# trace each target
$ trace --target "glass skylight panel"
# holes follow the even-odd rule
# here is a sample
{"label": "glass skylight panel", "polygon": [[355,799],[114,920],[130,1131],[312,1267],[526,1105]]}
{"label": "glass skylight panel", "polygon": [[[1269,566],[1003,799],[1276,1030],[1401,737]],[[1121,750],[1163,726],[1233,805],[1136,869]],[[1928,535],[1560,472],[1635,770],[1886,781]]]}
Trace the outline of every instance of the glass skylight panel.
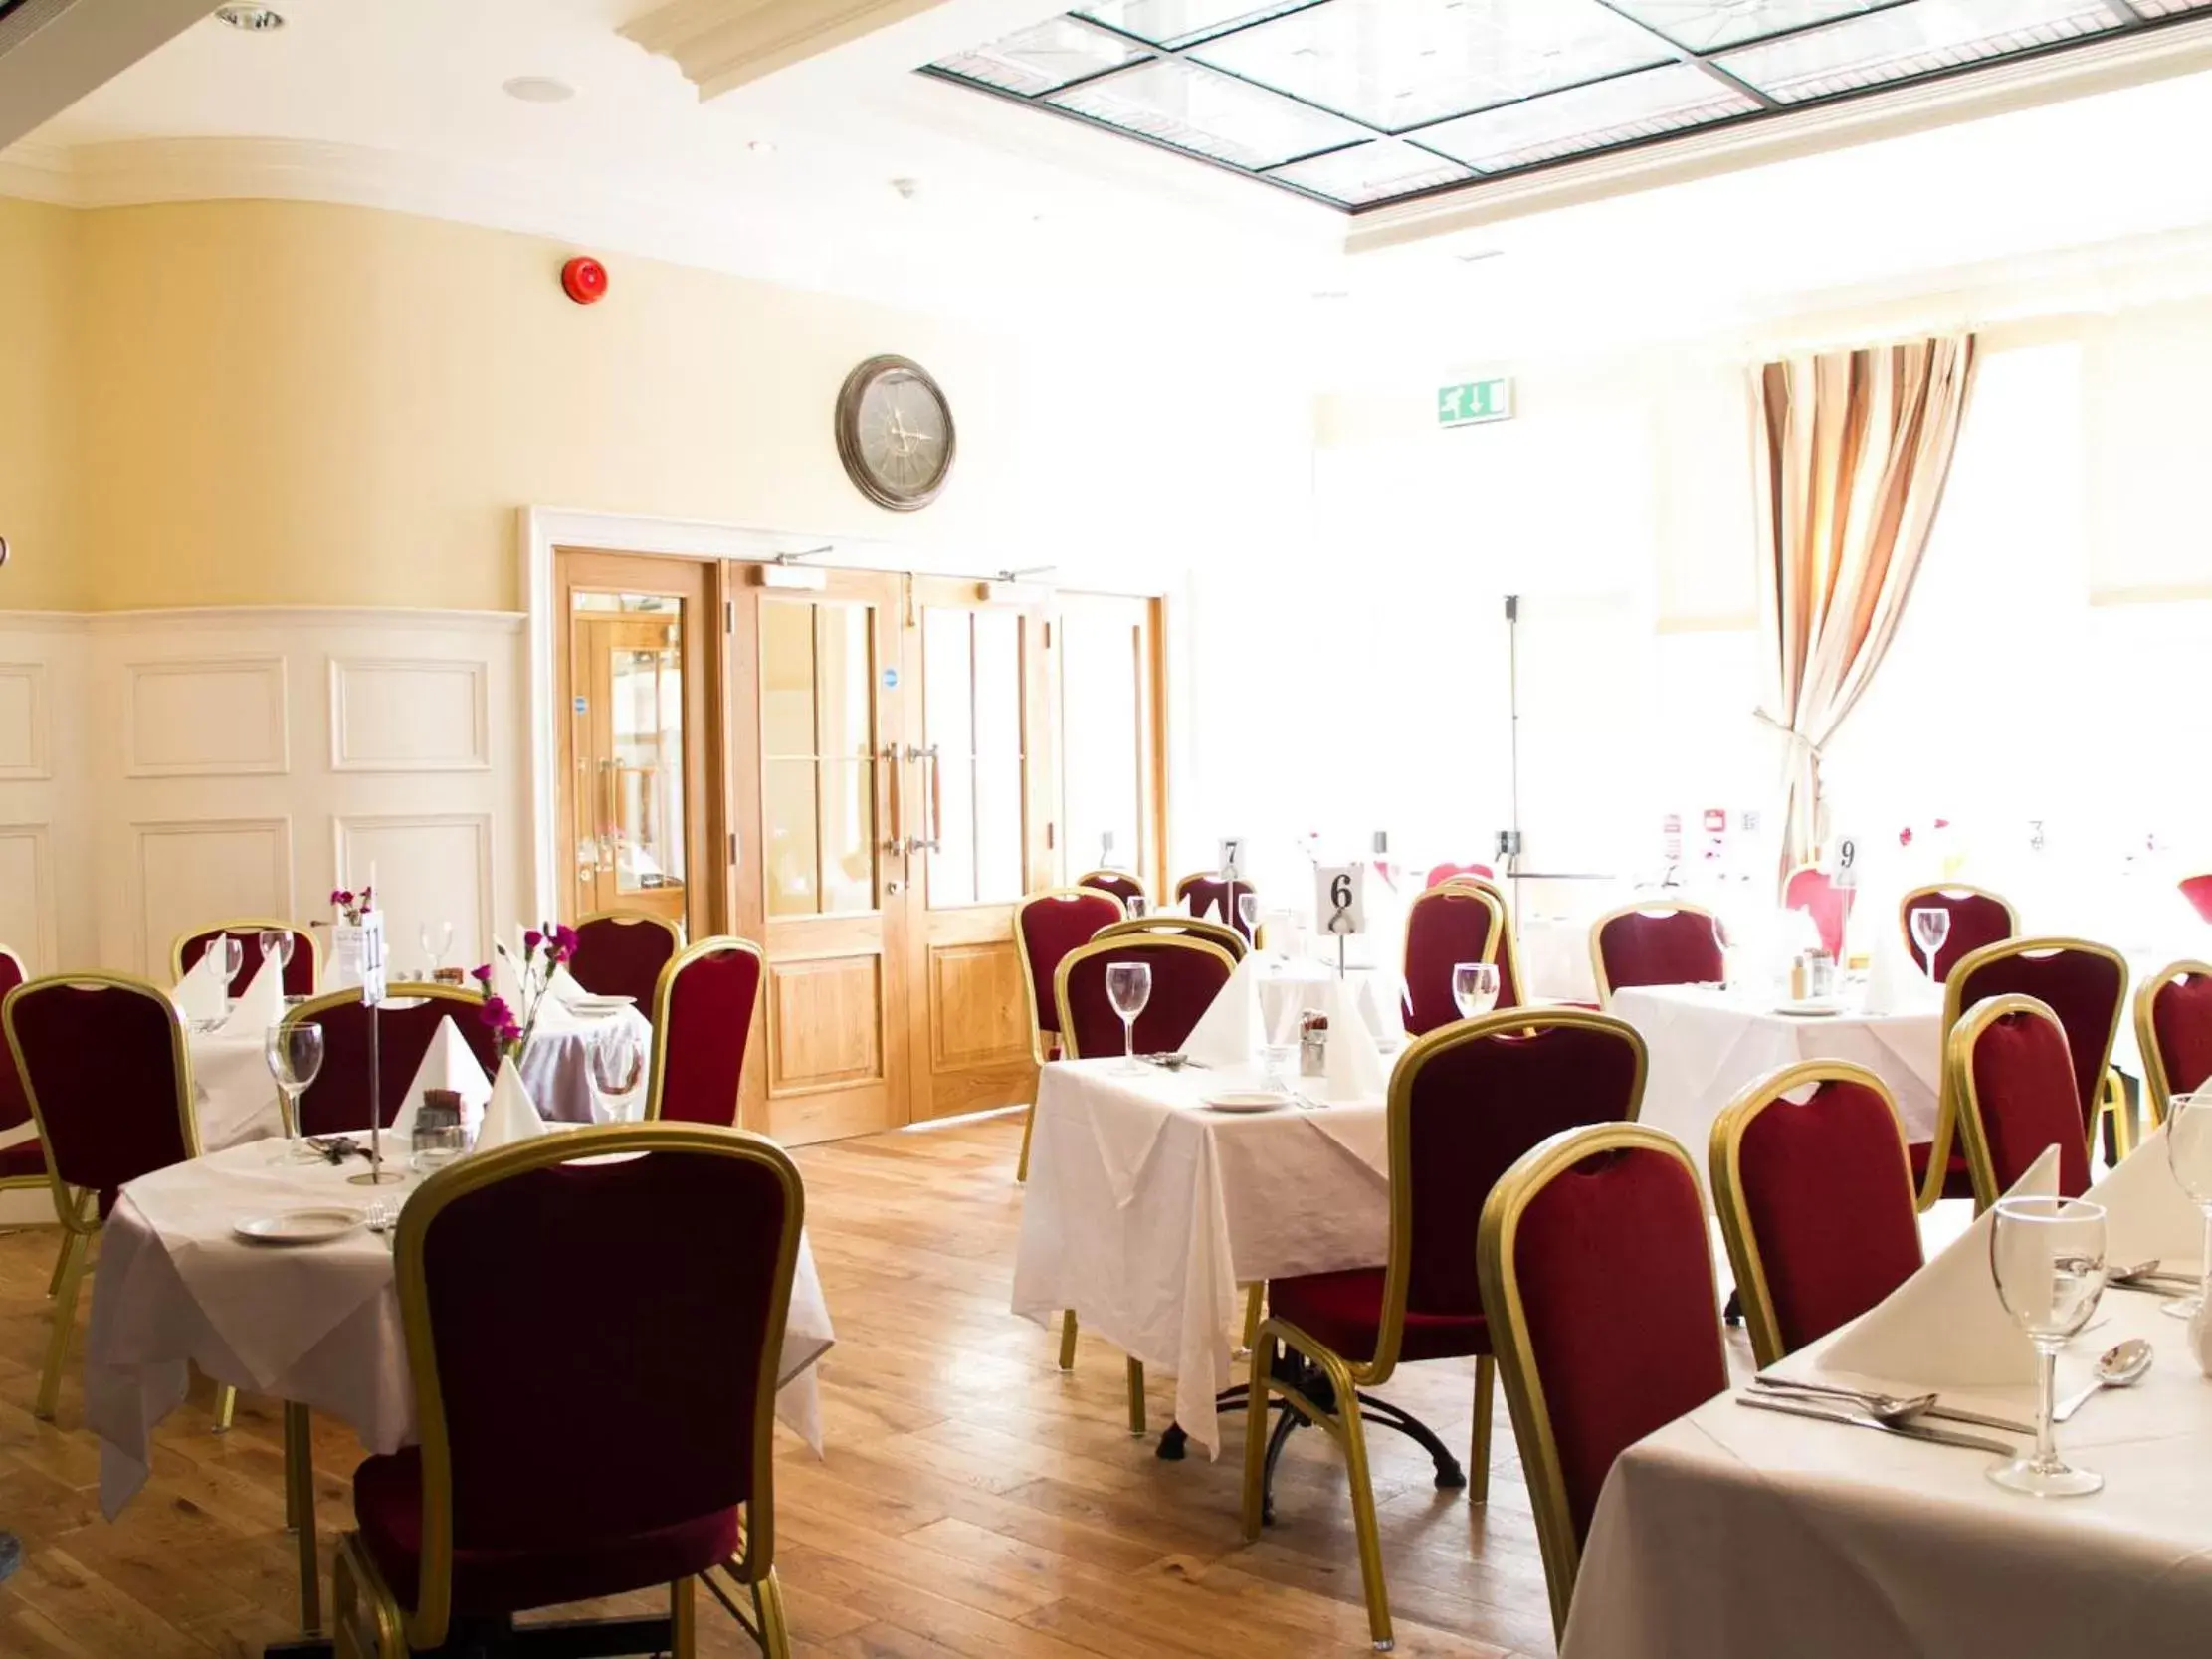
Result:
{"label": "glass skylight panel", "polygon": [[1382,138],[1271,170],[1267,177],[1292,182],[1352,207],[1410,194],[1428,188],[1470,180],[1474,175],[1468,168],[1399,140]]}
{"label": "glass skylight panel", "polygon": [[2212,0],[2131,0],[2132,8],[2136,13],[2146,18],[2162,18],[2187,14],[2212,7]]}
{"label": "glass skylight panel", "polygon": [[1665,61],[1668,49],[1594,0],[1332,0],[1211,40],[1193,50],[1199,60],[1392,131],[1484,106]]}
{"label": "glass skylight panel", "polygon": [[1077,15],[1093,18],[1148,42],[1175,47],[1235,25],[1249,24],[1311,4],[1313,0],[1100,0],[1094,4],[1077,8]]}
{"label": "glass skylight panel", "polygon": [[1619,10],[1657,30],[1683,47],[1702,53],[1868,11],[1896,0],[1612,0]]}
{"label": "glass skylight panel", "polygon": [[1416,135],[1418,142],[1490,173],[1640,140],[1751,112],[1759,107],[1756,101],[1692,66],[1677,64],[1540,97],[1426,128]]}
{"label": "glass skylight panel", "polygon": [[1723,69],[1786,104],[1834,96],[2112,31],[2120,26],[2116,14],[2090,0],[1914,0],[1910,4],[1865,15],[1801,35],[1750,47],[1713,60]]}
{"label": "glass skylight panel", "polygon": [[939,61],[932,67],[997,89],[1026,96],[1045,94],[1075,81],[1147,56],[1143,49],[1064,17],[1056,17],[995,42]]}
{"label": "glass skylight panel", "polygon": [[1103,122],[1194,152],[1250,168],[1264,168],[1371,136],[1355,124],[1177,59],[1162,59],[1053,95],[1049,102]]}

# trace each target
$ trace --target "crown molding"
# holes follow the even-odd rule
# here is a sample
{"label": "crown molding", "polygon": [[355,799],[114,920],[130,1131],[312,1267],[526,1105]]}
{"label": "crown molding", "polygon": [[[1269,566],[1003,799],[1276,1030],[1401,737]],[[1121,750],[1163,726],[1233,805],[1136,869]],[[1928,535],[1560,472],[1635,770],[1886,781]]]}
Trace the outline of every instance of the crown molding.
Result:
{"label": "crown molding", "polygon": [[71,152],[57,146],[24,140],[0,151],[0,196],[59,205],[79,205],[73,199],[75,186]]}
{"label": "crown molding", "polygon": [[672,59],[704,101],[932,9],[937,0],[672,0],[620,28],[619,33],[651,53]]}
{"label": "crown molding", "polygon": [[0,634],[25,631],[70,633],[123,631],[151,626],[209,628],[268,626],[296,629],[362,626],[469,631],[520,632],[526,619],[521,612],[411,607],[284,605],[280,604],[135,608],[92,611],[37,611],[0,609]]}

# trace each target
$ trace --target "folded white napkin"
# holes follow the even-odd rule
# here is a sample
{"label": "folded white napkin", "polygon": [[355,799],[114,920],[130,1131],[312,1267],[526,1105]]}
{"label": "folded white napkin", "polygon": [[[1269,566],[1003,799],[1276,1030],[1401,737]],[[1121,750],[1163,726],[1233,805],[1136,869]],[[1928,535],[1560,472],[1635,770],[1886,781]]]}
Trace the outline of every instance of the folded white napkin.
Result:
{"label": "folded white napkin", "polygon": [[[1990,1247],[1994,1210],[1985,1212],[1953,1242],[1845,1331],[1820,1353],[1817,1368],[1922,1388],[2008,1386],[2033,1383],[2037,1375],[2033,1346],[1999,1301],[1991,1268]],[[2058,1148],[2049,1146],[2006,1195],[2055,1196],[2057,1190]]]}
{"label": "folded white napkin", "polygon": [[593,994],[579,983],[564,964],[555,967],[548,981],[548,995],[562,1007],[573,1010],[578,1002],[590,999]]}
{"label": "folded white napkin", "polygon": [[280,1021],[284,1012],[282,966],[273,956],[264,960],[220,1029],[220,1035],[226,1037],[251,1036],[260,1037]]}
{"label": "folded white napkin", "polygon": [[214,951],[204,952],[170,993],[185,1021],[194,1022],[224,1019],[228,1011],[228,982],[222,974]]}
{"label": "folded white napkin", "polygon": [[[1911,1013],[1940,1010],[1942,999],[1942,987],[1927,976],[1909,950],[1898,928],[1894,924],[1878,927],[1872,946],[1864,1008],[1871,1013]],[[1895,915],[1894,902],[1886,914]]]}
{"label": "folded white napkin", "polygon": [[1259,988],[1260,952],[1251,952],[1239,963],[1185,1040],[1184,1051],[1200,1066],[1221,1069],[1241,1068],[1251,1063],[1265,1038]]}
{"label": "folded white napkin", "polygon": [[2130,1265],[2156,1257],[2167,1272],[2202,1272],[2205,1220],[2172,1174],[2163,1126],[2144,1137],[2132,1153],[2092,1187],[2085,1196],[2107,1208],[2108,1262]]}
{"label": "folded white napkin", "polygon": [[546,1134],[545,1125],[531,1102],[511,1059],[503,1058],[474,1147],[475,1151],[482,1151]]}
{"label": "folded white napkin", "polygon": [[412,1139],[418,1108],[427,1089],[451,1090],[461,1096],[464,1126],[473,1128],[480,1123],[493,1094],[493,1086],[450,1015],[440,1021],[389,1131],[403,1145]]}
{"label": "folded white napkin", "polygon": [[1381,1058],[1367,1015],[1361,1009],[1361,987],[1337,979],[1328,983],[1324,1004],[1329,1022],[1326,1052],[1325,1094],[1332,1103],[1378,1103],[1387,1093],[1388,1072]]}

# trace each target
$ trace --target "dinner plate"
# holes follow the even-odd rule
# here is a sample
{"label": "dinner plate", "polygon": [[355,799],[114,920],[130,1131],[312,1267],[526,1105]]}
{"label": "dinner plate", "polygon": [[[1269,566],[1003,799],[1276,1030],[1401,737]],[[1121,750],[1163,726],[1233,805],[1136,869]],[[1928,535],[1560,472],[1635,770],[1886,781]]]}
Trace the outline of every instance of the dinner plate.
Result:
{"label": "dinner plate", "polygon": [[1832,1000],[1808,1000],[1799,1002],[1784,1002],[1776,1006],[1773,1011],[1779,1014],[1792,1017],[1831,1017],[1845,1012],[1843,1003]]}
{"label": "dinner plate", "polygon": [[635,998],[627,995],[610,994],[588,996],[575,999],[567,1005],[570,1011],[579,1015],[596,1016],[612,1015],[635,1005]]}
{"label": "dinner plate", "polygon": [[1279,1093],[1256,1091],[1231,1091],[1208,1096],[1203,1103],[1208,1109],[1233,1113],[1259,1113],[1281,1108],[1289,1104],[1287,1097]]}
{"label": "dinner plate", "polygon": [[234,1234],[249,1242],[277,1245],[296,1245],[327,1242],[344,1236],[364,1225],[366,1217],[360,1209],[341,1206],[314,1206],[294,1209],[240,1221],[234,1225]]}

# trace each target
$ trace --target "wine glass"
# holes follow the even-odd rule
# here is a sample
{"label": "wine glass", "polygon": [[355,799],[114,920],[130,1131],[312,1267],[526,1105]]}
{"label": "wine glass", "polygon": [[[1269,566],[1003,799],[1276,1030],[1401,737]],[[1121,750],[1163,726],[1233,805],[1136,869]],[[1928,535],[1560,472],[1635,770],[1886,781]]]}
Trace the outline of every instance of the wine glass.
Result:
{"label": "wine glass", "polygon": [[1256,939],[1260,910],[1259,901],[1256,892],[1248,889],[1236,891],[1236,916],[1248,940]]}
{"label": "wine glass", "polygon": [[243,940],[226,933],[210,942],[207,948],[216,955],[228,998],[243,967]]}
{"label": "wine glass", "polygon": [[2168,1160],[2177,1183],[2200,1208],[2206,1220],[2206,1252],[2203,1272],[2205,1292],[2196,1297],[2164,1302],[2162,1312],[2177,1318],[2190,1319],[2206,1304],[2206,1293],[2212,1293],[2212,1087],[2173,1095],[2169,1102],[2165,1128]]}
{"label": "wine glass", "polygon": [[1452,994],[1461,1019],[1471,1019],[1490,1012],[1495,1008],[1500,988],[1497,965],[1489,962],[1459,962],[1452,968]]}
{"label": "wine glass", "polygon": [[2000,1199],[1995,1208],[1990,1243],[1992,1272],[2001,1302],[2034,1344],[2038,1357],[2039,1382],[2035,1450],[1989,1469],[1989,1478],[2002,1487],[2039,1496],[2085,1495],[2103,1488],[2102,1475],[2069,1467],[2057,1453],[2053,1420],[2056,1357],[2062,1345],[2084,1327],[2095,1312],[2105,1283],[2106,1210],[2082,1199],[2019,1196]]}
{"label": "wine glass", "polygon": [[455,925],[450,921],[436,923],[425,922],[419,926],[418,941],[427,965],[426,978],[435,982],[452,948],[455,936]]}
{"label": "wine glass", "polygon": [[291,930],[279,929],[260,930],[257,938],[260,963],[266,964],[273,960],[277,963],[281,981],[293,955],[295,940]]}
{"label": "wine glass", "polygon": [[1150,909],[1148,899],[1140,894],[1131,894],[1124,900],[1125,914],[1128,919],[1134,920],[1144,918]]}
{"label": "wine glass", "polygon": [[1124,1024],[1125,1056],[1122,1073],[1135,1073],[1141,1070],[1135,1058],[1133,1043],[1134,1022],[1149,1000],[1152,976],[1151,965],[1146,962],[1114,962],[1107,965],[1106,972],[1106,985],[1109,1001]]}
{"label": "wine glass", "polygon": [[1912,938],[1922,952],[1926,974],[1930,980],[1938,980],[1934,965],[1934,956],[1948,938],[1951,919],[1947,909],[1937,906],[1913,907],[1909,917]]}
{"label": "wine glass", "polygon": [[301,1137],[299,1118],[299,1098],[317,1079],[324,1057],[323,1033],[319,1025],[310,1021],[295,1020],[270,1027],[265,1040],[265,1059],[283,1097],[283,1118],[287,1142],[285,1158],[307,1162],[320,1157]]}
{"label": "wine glass", "polygon": [[619,1122],[628,1116],[622,1103],[638,1086],[643,1068],[644,1048],[634,1024],[626,1016],[605,1021],[591,1039],[588,1052],[590,1074],[602,1106],[601,1122]]}

